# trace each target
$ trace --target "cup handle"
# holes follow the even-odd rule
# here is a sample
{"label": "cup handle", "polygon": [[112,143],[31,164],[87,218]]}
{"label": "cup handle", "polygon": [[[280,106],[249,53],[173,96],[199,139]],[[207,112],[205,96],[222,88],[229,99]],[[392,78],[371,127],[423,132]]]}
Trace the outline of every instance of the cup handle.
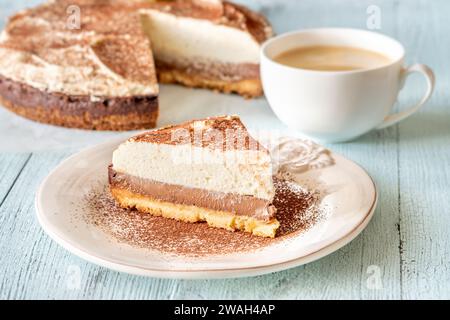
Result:
{"label": "cup handle", "polygon": [[386,116],[384,120],[376,129],[381,129],[392,125],[406,118],[414,113],[419,110],[430,97],[433,91],[435,84],[435,77],[433,71],[427,66],[423,64],[414,64],[402,70],[401,81],[401,88],[402,88],[408,75],[409,75],[415,72],[421,73],[425,78],[427,82],[427,89],[424,95],[418,103],[412,107],[408,108],[407,110]]}

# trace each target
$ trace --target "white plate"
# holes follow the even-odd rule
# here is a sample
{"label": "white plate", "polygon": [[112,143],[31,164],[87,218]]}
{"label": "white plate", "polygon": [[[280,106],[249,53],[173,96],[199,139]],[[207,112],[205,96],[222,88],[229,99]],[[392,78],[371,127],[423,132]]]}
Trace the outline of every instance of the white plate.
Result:
{"label": "white plate", "polygon": [[79,215],[80,205],[94,184],[107,184],[107,167],[110,163],[112,152],[123,139],[116,139],[82,151],[61,162],[42,183],[36,195],[36,210],[38,219],[42,227],[55,241],[74,254],[93,263],[122,272],[155,277],[196,279],[203,278],[226,278],[252,276],[283,270],[314,261],[337,250],[351,241],[366,227],[374,212],[377,200],[377,192],[373,181],[365,171],[353,162],[337,154],[331,154],[335,164],[323,168],[310,170],[302,174],[302,178],[319,186],[326,194],[323,198],[321,204],[328,212],[327,216],[307,231],[289,239],[276,242],[257,251],[205,257],[192,257],[169,255],[153,250],[135,247],[125,243],[121,243],[83,219],[73,218]]}

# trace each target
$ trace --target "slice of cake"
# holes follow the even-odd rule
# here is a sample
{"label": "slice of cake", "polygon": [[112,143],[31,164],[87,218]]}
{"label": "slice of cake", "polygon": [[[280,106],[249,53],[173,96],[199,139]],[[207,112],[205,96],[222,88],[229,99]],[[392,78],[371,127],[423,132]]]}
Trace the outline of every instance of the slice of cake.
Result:
{"label": "slice of cake", "polygon": [[188,222],[206,222],[213,227],[246,231],[258,236],[274,237],[279,224],[275,216],[276,210],[272,204],[275,193],[272,177],[272,166],[269,152],[250,136],[238,117],[226,116],[193,121],[148,132],[131,138],[119,146],[113,153],[112,164],[109,168],[109,181],[111,193],[121,207],[134,208],[142,212]]}

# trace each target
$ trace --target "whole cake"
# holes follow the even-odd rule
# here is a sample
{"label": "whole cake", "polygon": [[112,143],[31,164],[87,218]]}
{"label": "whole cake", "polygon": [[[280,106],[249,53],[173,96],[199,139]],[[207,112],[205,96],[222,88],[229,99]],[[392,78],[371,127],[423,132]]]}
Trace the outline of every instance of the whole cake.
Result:
{"label": "whole cake", "polygon": [[0,103],[15,113],[36,121],[69,127],[103,130],[125,130],[155,127],[158,114],[158,80],[163,83],[180,83],[188,86],[208,88],[224,92],[234,92],[247,97],[254,97],[262,94],[259,72],[259,45],[272,34],[270,26],[263,17],[241,6],[218,0],[141,1],[119,0],[56,0],[19,13],[11,17],[0,37]]}
{"label": "whole cake", "polygon": [[238,117],[234,116],[226,116],[193,121],[144,133],[131,138],[122,144],[114,151],[112,162],[109,168],[109,181],[111,193],[120,206],[126,208],[135,208],[142,212],[188,222],[206,222],[213,227],[246,231],[258,236],[274,237],[279,224],[276,218],[276,210],[272,203],[275,193],[272,177],[272,167],[271,158],[267,150],[251,137]]}

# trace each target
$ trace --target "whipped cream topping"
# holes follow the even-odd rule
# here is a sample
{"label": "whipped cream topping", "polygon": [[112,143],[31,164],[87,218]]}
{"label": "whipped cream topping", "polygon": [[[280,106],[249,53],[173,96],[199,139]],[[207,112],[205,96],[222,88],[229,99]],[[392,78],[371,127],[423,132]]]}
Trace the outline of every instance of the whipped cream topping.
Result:
{"label": "whipped cream topping", "polygon": [[323,168],[334,164],[334,160],[328,149],[310,140],[286,137],[280,137],[270,148],[270,152],[272,160],[274,175],[283,180],[291,180],[293,175],[302,173],[309,170]]}

